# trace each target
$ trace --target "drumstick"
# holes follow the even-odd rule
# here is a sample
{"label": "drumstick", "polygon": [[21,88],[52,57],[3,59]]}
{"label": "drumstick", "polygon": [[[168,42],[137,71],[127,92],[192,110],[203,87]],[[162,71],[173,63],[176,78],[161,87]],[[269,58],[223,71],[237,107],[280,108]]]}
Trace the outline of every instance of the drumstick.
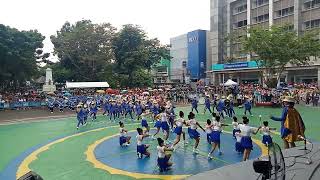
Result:
{"label": "drumstick", "polygon": [[260,125],[261,127],[262,125],[262,115],[259,115]]}

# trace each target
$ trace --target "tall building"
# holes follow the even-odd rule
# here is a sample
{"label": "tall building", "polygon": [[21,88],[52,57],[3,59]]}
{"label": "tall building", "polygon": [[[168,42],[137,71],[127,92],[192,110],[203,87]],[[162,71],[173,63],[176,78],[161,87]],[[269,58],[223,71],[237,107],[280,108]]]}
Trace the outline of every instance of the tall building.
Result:
{"label": "tall building", "polygon": [[208,31],[204,30],[195,30],[186,34],[175,37],[170,39],[170,46],[171,44],[170,52],[171,58],[172,56],[171,63],[171,68],[170,77],[171,81],[180,83],[193,81],[194,82],[205,78],[206,66],[208,52],[207,54],[207,43]]}
{"label": "tall building", "polygon": [[[216,84],[221,83],[230,78],[239,82],[261,82],[257,65],[254,61],[250,61],[251,57],[247,54],[241,53],[242,45],[240,42],[225,40],[230,33],[234,37],[240,38],[247,35],[246,30],[248,26],[252,27],[259,26],[267,28],[273,25],[289,25],[300,34],[311,29],[320,28],[320,0],[211,0],[210,9],[210,21],[211,26],[208,38],[209,58],[207,58],[207,77],[211,83]],[[317,81],[320,85],[320,62],[316,61],[312,66],[302,67],[287,66],[285,71],[281,80],[287,82],[313,82]]]}

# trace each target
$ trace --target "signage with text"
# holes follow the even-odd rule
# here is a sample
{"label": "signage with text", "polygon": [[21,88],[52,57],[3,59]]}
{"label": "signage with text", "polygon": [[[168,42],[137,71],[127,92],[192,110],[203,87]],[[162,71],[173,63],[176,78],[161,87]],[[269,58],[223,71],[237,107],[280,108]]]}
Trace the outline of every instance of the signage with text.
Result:
{"label": "signage with text", "polygon": [[248,66],[248,62],[238,62],[240,63],[236,63],[224,64],[224,69],[234,69],[243,68],[247,68]]}

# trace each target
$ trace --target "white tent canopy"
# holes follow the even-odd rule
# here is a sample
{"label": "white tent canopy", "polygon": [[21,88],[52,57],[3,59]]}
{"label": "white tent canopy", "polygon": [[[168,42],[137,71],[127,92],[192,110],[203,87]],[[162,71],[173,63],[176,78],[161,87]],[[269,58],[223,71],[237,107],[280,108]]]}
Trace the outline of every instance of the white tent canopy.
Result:
{"label": "white tent canopy", "polygon": [[234,80],[229,79],[228,81],[224,83],[224,86],[234,86],[238,85],[238,83],[233,81]]}
{"label": "white tent canopy", "polygon": [[110,87],[108,83],[106,82],[66,82],[66,88],[70,89],[71,88],[106,88]]}

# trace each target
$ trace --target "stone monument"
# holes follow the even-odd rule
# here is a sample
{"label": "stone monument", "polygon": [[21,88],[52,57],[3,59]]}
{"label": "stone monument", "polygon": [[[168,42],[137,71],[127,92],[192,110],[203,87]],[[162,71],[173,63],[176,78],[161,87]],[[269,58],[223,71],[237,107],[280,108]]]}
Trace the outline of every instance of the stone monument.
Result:
{"label": "stone monument", "polygon": [[47,68],[46,71],[46,80],[44,85],[43,86],[43,91],[46,92],[52,92],[56,91],[56,85],[55,87],[54,82],[52,76],[52,70],[51,68]]}

